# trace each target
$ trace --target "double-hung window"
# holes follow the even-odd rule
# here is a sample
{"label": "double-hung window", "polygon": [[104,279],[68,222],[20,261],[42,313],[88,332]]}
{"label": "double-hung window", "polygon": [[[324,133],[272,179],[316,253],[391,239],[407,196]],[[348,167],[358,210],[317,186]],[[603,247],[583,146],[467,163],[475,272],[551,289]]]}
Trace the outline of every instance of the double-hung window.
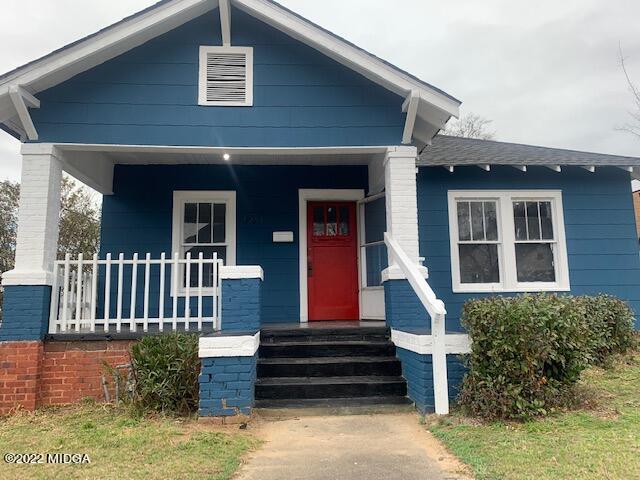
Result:
{"label": "double-hung window", "polygon": [[[174,195],[172,245],[173,252],[177,252],[183,260],[190,254],[192,259],[198,259],[201,252],[204,259],[212,259],[216,254],[218,259],[222,259],[225,265],[235,265],[236,259],[235,229],[236,205],[236,193],[232,191],[175,191]],[[213,285],[212,268],[211,264],[205,264],[203,268],[203,279],[205,287]],[[191,288],[198,285],[197,267],[194,263],[191,268]],[[186,279],[185,271],[180,275],[182,279],[178,291],[184,290]]]}
{"label": "double-hung window", "polygon": [[567,256],[564,230],[561,191],[478,191],[450,191],[448,195],[453,287],[454,292],[507,292],[568,291],[569,287]]}

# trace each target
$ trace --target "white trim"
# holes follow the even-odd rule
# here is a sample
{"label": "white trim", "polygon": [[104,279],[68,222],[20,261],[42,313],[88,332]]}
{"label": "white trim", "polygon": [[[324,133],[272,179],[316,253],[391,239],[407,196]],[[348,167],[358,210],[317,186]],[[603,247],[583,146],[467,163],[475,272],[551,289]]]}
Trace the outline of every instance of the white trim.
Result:
{"label": "white trim", "polygon": [[[312,201],[352,201],[357,202],[361,200],[365,197],[365,191],[362,189],[299,189],[299,224],[298,228],[299,248],[299,278],[300,300],[300,322],[305,323],[309,322],[308,313],[307,254],[307,202]],[[359,217],[356,221],[357,225],[360,225]],[[355,213],[359,216],[358,208]],[[359,247],[358,250],[358,262],[359,264]]]}
{"label": "white trim", "polygon": [[2,273],[2,286],[33,285],[52,285],[53,281],[53,273],[42,270],[43,271],[23,271],[11,270]]}
{"label": "white trim", "polygon": [[264,272],[261,266],[223,266],[220,270],[220,279],[257,279],[264,280]]}
{"label": "white trim", "polygon": [[412,91],[403,104],[402,111],[407,113],[403,134],[402,141],[403,144],[410,144],[413,139],[413,133],[415,126],[420,98],[418,91]]}
{"label": "white trim", "polygon": [[195,18],[216,7],[217,2],[210,0],[177,0],[157,6],[120,24],[108,28],[92,37],[78,42],[62,49],[58,52],[19,68],[0,82],[0,96],[6,95],[10,84],[22,85],[33,93],[41,91],[63,82],[106,61],[124,53]]}
{"label": "white trim", "polygon": [[224,46],[231,46],[231,15],[230,0],[219,0],[219,8],[221,28],[222,41]]}
{"label": "white trim", "polygon": [[[0,83],[0,98],[6,94],[8,84],[22,84],[33,93],[37,93],[67,80],[76,75],[118,56],[215,8],[219,2],[212,0],[175,0],[150,9],[91,37],[69,46],[56,53],[19,68]],[[423,131],[419,138],[430,137],[438,131],[451,116],[459,116],[460,102],[378,58],[364,51],[270,1],[264,0],[234,0],[233,5],[292,37],[308,45],[389,90],[404,97],[414,90],[419,92],[419,127]],[[0,122],[9,121],[6,117],[6,113],[0,117]]]}
{"label": "white trim", "polygon": [[[253,47],[211,46],[200,46],[199,53],[198,96],[198,104],[201,106],[215,106],[219,107],[228,106],[253,106]],[[207,101],[206,81],[207,69],[207,56],[211,53],[239,53],[245,55],[245,100],[241,102],[239,101]]]}
{"label": "white trim", "polygon": [[40,108],[40,101],[21,87],[17,85],[12,85],[9,89],[9,96],[24,130],[29,140],[38,140],[38,134],[27,107]]}
{"label": "white trim", "polygon": [[[194,191],[173,191],[172,220],[172,253],[181,252],[182,219],[183,215],[183,205],[188,202],[203,202],[222,203],[226,204],[225,229],[226,236],[225,241],[227,248],[225,263],[226,266],[235,266],[236,262],[236,226],[237,222],[236,215],[236,191]],[[179,297],[184,295],[184,287],[179,287],[178,292]],[[172,275],[171,293],[176,292]]]}
{"label": "white trim", "polygon": [[[433,335],[415,334],[393,329],[391,331],[391,340],[396,346],[419,354],[428,355],[433,353]],[[446,354],[467,354],[471,352],[471,340],[468,334],[445,334],[445,350]]]}
{"label": "white trim", "polygon": [[[406,280],[407,276],[403,270],[397,265],[392,265],[382,271],[382,283],[392,280]],[[423,265],[417,265],[418,272],[426,279],[430,278],[428,268]]]}
{"label": "white trim", "polygon": [[[452,288],[454,293],[470,293],[543,292],[547,291],[558,292],[570,291],[570,284],[562,199],[562,192],[558,190],[449,190],[448,195],[449,227],[452,276]],[[460,280],[460,272],[458,250],[458,226],[456,201],[460,199],[473,200],[494,200],[497,206],[498,228],[498,262],[500,274],[500,283],[488,284],[462,284]],[[550,201],[552,206],[552,218],[555,237],[554,259],[556,282],[518,282],[517,278],[512,201],[517,199],[536,201]]]}
{"label": "white trim", "polygon": [[241,357],[251,357],[255,355],[260,345],[260,331],[254,335],[234,336],[202,336],[199,340],[199,358]]}

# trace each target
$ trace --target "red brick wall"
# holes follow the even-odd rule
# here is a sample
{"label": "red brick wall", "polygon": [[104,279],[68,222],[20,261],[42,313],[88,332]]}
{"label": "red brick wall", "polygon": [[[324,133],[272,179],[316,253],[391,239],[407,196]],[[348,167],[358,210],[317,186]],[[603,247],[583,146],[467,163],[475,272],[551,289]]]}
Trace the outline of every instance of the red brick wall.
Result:
{"label": "red brick wall", "polygon": [[28,342],[0,342],[0,415],[6,414],[17,408],[24,408],[28,410],[36,409],[38,397],[38,388],[41,378],[42,343],[38,341]]}
{"label": "red brick wall", "polygon": [[[102,385],[103,366],[105,362],[112,366],[122,365],[129,363],[129,349],[133,341],[115,341],[32,342],[0,342],[0,416],[9,413],[17,408],[32,410],[42,405],[69,404],[90,397],[100,401],[105,400]],[[113,395],[112,378],[107,375],[112,396]]]}
{"label": "red brick wall", "polygon": [[[46,342],[44,346],[39,405],[48,405],[74,403],[88,397],[103,401],[104,397],[102,385],[103,365],[105,361],[112,366],[129,364],[129,348],[133,341],[74,341],[72,342]],[[112,378],[107,374],[107,381],[111,384]]]}

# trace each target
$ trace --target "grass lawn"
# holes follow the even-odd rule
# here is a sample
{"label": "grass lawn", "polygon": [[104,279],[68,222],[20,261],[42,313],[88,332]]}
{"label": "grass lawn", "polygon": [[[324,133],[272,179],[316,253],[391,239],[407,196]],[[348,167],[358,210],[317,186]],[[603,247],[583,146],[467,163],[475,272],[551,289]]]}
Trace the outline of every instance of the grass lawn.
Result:
{"label": "grass lawn", "polygon": [[482,424],[467,418],[454,416],[447,421],[436,421],[428,428],[441,440],[464,462],[472,468],[478,479],[581,479],[621,479],[625,480],[640,479],[640,353],[618,363],[610,370],[592,369],[584,373],[580,390],[584,392],[586,403],[582,410],[559,414],[551,418],[525,423],[504,423]]}
{"label": "grass lawn", "polygon": [[[24,413],[0,419],[0,479],[33,479],[229,479],[238,467],[243,454],[258,445],[259,441],[235,427],[215,427],[198,424],[195,419],[155,418],[135,418],[124,412],[109,406],[92,404],[74,407],[47,409],[34,413]],[[1,457],[7,453],[86,453],[90,458],[91,464],[71,465],[52,465],[42,464],[26,465],[6,464]]]}

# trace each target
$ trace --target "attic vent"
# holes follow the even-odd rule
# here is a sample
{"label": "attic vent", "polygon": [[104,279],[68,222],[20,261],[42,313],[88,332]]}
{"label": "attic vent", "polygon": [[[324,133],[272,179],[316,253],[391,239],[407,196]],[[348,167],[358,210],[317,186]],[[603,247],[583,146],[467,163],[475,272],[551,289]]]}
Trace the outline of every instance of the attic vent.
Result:
{"label": "attic vent", "polygon": [[208,47],[202,46],[200,50],[199,105],[214,106],[251,106],[253,102],[253,49],[249,47]]}

